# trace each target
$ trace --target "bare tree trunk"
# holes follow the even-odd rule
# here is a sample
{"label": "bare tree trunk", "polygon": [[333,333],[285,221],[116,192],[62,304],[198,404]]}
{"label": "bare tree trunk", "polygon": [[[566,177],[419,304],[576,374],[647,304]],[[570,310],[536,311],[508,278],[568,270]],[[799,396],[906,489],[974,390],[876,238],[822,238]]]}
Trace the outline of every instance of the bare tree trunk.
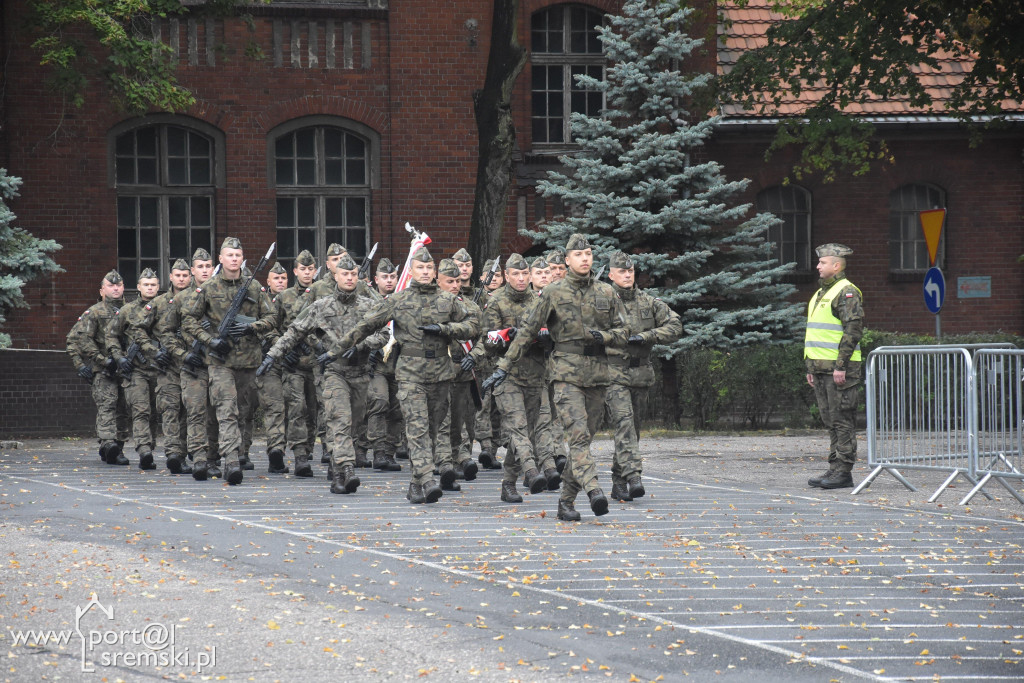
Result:
{"label": "bare tree trunk", "polygon": [[509,189],[514,171],[512,159],[515,143],[515,130],[511,113],[511,96],[514,83],[526,64],[526,51],[518,42],[519,0],[494,0],[490,47],[484,87],[474,93],[474,107],[479,139],[479,155],[474,204],[468,247],[478,273],[485,260],[499,254]]}

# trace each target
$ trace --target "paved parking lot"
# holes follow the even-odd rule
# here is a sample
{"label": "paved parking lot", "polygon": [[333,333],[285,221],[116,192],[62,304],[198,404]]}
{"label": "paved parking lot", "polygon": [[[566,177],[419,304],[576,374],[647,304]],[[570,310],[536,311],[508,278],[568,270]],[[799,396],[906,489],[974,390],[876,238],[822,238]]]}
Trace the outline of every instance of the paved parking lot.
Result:
{"label": "paved parking lot", "polygon": [[[500,474],[488,471],[432,506],[411,506],[403,499],[409,474],[359,471],[363,484],[355,496],[331,496],[321,467],[315,480],[266,475],[263,457],[240,487],[100,464],[91,441],[34,441],[0,454],[0,628],[7,679],[111,680],[166,677],[217,680],[435,679],[496,681],[561,679],[826,681],[879,680],[1021,680],[1024,676],[1023,508],[997,486],[966,509],[956,504],[967,488],[961,484],[932,504],[925,500],[944,477],[910,477],[924,486],[913,494],[885,475],[859,496],[806,488],[805,479],[821,469],[822,436],[703,436],[645,441],[647,496],[632,503],[613,503],[609,515],[595,519],[581,496],[582,524],[555,521],[556,493],[529,496],[518,507],[498,503]],[[602,473],[608,472],[611,444],[602,440],[595,449]]]}

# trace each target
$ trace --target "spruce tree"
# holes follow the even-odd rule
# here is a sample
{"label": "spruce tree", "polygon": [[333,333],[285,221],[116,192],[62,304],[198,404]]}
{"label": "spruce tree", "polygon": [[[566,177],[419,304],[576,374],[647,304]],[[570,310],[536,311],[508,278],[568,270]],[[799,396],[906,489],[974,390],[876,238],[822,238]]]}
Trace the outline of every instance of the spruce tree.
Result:
{"label": "spruce tree", "polygon": [[716,120],[685,109],[707,95],[713,75],[684,71],[703,41],[687,34],[696,13],[675,0],[626,0],[621,15],[611,15],[599,30],[607,65],[604,81],[577,75],[578,87],[605,93],[605,109],[598,118],[572,113],[572,131],[580,152],[560,157],[566,172],[550,172],[547,180],[538,183],[538,193],[563,200],[566,215],[524,233],[549,246],[564,245],[570,233],[588,234],[598,261],[615,248],[631,254],[640,280],[682,316],[685,332],[675,344],[658,349],[667,357],[697,346],[723,348],[773,340],[793,340],[800,320],[800,308],[786,302],[795,287],[780,281],[791,265],[781,265],[773,257],[766,231],[779,219],[767,212],[748,218],[752,206],[735,200],[750,181],[727,181],[720,164],[706,158],[705,142],[711,137]]}
{"label": "spruce tree", "polygon": [[[4,313],[14,307],[27,308],[22,289],[25,284],[37,276],[61,271],[61,267],[47,255],[61,249],[61,245],[52,240],[39,239],[13,224],[16,217],[6,203],[18,195],[17,191],[22,182],[20,178],[8,175],[6,169],[0,168],[0,327],[5,321]],[[0,349],[11,345],[10,336],[0,332]]]}

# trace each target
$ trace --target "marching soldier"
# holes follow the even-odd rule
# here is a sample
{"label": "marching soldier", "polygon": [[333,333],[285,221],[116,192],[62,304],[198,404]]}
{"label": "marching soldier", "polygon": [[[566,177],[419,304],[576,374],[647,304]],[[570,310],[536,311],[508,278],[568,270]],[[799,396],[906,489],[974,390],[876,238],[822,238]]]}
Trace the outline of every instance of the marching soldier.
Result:
{"label": "marching soldier", "polygon": [[[257,376],[255,381],[260,408],[263,408],[264,427],[267,437],[268,473],[285,473],[278,470],[284,469],[283,452],[286,446],[286,410],[284,380],[281,368],[275,368],[262,376]],[[269,350],[285,328],[284,323],[286,315],[284,307],[280,298],[288,288],[288,273],[278,261],[268,271],[265,293],[269,296],[275,312],[274,332],[260,340],[263,351]],[[270,457],[270,453],[282,453],[280,463]]]}
{"label": "marching soldier", "polygon": [[566,275],[566,270],[565,251],[558,247],[551,249],[545,256],[545,259],[549,265],[550,271],[550,279],[551,283],[564,279]]}
{"label": "marching soldier", "polygon": [[500,384],[533,344],[542,327],[547,327],[553,343],[553,351],[548,361],[547,375],[554,382],[555,402],[570,444],[570,457],[562,474],[562,486],[558,506],[558,519],[579,522],[580,516],[573,506],[580,489],[586,491],[594,514],[600,516],[608,512],[608,499],[598,485],[596,467],[590,451],[590,443],[603,415],[606,389],[611,380],[606,351],[606,346],[625,346],[629,335],[624,308],[611,286],[594,280],[590,272],[593,261],[591,246],[583,234],[573,234],[566,245],[568,271],[565,279],[548,286],[531,308],[505,356],[498,361],[495,373],[485,382],[486,388]]}
{"label": "marching soldier", "polygon": [[[373,451],[373,467],[381,471],[401,471],[401,466],[395,459],[404,441],[404,422],[397,394],[397,383],[395,379],[395,370],[398,354],[393,352],[385,362],[381,350],[375,350],[371,355],[370,361],[372,368],[368,391],[367,420],[367,436]],[[377,292],[385,299],[394,293],[398,280],[397,269],[388,258],[383,258],[378,262],[374,279]]]}
{"label": "marching soldier", "polygon": [[[483,406],[477,413],[475,424],[475,435],[481,446],[481,451],[477,459],[483,469],[502,469],[502,464],[497,457],[497,449],[501,443],[501,416],[493,396],[490,393],[482,397]],[[474,354],[475,369],[478,376],[486,378],[494,371],[493,358],[488,354]],[[481,301],[481,307],[485,307],[487,302],[496,292],[500,291],[504,283],[503,271],[499,269],[494,273]],[[493,265],[493,258],[484,263],[483,273],[480,277],[482,287]]]}
{"label": "marching soldier", "polygon": [[465,298],[472,299],[475,292],[475,288],[472,283],[473,264],[471,256],[465,248],[461,248],[451,257],[459,271],[460,293]]}
{"label": "marching soldier", "polygon": [[[323,400],[323,385],[324,375],[318,364],[314,369],[314,378],[317,400],[317,434],[321,442],[321,464],[328,464],[332,462],[331,453],[335,439],[332,426],[327,422]],[[312,285],[307,305],[326,297],[333,297],[337,287],[334,276],[336,265],[343,255],[347,254],[346,248],[337,243],[332,243],[327,248],[325,265],[326,269],[319,280]],[[319,354],[324,349],[316,349]]]}

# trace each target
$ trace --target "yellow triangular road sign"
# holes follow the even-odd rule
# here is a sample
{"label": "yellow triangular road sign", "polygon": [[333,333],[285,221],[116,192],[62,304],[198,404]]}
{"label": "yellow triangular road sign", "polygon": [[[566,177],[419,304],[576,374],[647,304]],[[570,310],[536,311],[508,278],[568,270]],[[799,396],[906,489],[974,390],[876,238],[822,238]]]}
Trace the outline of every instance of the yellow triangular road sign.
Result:
{"label": "yellow triangular road sign", "polygon": [[936,209],[919,212],[920,223],[923,231],[929,255],[931,267],[935,265],[937,253],[946,213],[946,209]]}

